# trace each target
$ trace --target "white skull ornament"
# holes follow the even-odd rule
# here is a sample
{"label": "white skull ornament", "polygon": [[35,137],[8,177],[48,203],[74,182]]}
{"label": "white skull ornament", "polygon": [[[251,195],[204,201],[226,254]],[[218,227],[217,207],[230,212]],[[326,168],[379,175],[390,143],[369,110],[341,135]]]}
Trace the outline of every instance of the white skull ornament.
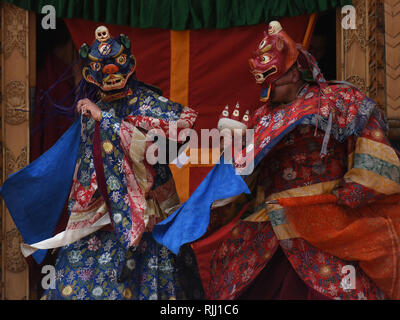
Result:
{"label": "white skull ornament", "polygon": [[110,40],[110,34],[108,28],[104,26],[100,26],[96,29],[95,33],[96,39],[100,42],[106,42],[109,38]]}

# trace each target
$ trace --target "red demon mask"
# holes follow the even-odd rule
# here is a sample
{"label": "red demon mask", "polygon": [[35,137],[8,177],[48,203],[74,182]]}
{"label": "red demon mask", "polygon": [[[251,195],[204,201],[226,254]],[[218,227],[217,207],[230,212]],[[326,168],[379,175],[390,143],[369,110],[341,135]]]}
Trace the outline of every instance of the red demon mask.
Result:
{"label": "red demon mask", "polygon": [[292,66],[297,60],[299,53],[294,42],[286,33],[278,21],[272,21],[269,25],[268,32],[264,32],[264,38],[260,43],[258,48],[254,53],[254,57],[249,59],[250,71],[254,76],[257,84],[263,85],[265,87],[270,89],[273,83],[284,75]]}

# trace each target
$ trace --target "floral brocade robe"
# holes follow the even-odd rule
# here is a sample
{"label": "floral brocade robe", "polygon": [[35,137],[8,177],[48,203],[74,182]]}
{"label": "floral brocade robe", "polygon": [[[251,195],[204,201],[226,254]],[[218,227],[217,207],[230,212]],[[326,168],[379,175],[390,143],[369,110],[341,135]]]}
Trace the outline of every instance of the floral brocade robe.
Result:
{"label": "floral brocade robe", "polygon": [[[347,154],[349,141],[341,144],[332,138],[329,144],[327,156],[321,159],[320,150],[324,134],[322,130],[315,131],[315,127],[308,125],[300,125],[279,143],[263,162],[258,187],[265,192],[265,199],[273,199],[278,194],[283,194],[289,190],[298,190],[300,195],[300,189],[317,185],[328,188],[330,183],[337,181],[341,181],[347,170]],[[302,280],[310,287],[327,297],[341,299],[382,299],[384,295],[359,267],[357,262],[340,259],[315,247],[305,240],[293,234],[286,217],[284,209],[276,205],[269,205],[268,207],[270,225],[281,247],[292,265]],[[358,184],[348,189],[346,193],[355,193],[350,196],[342,195],[339,201],[343,203],[347,201],[353,205],[368,201],[378,194]],[[355,280],[356,288],[350,288],[350,284],[346,282],[345,273],[349,266],[354,266],[356,278]]]}
{"label": "floral brocade robe", "polygon": [[[400,211],[397,198],[393,206],[381,209],[372,207],[390,195],[396,198],[400,192],[400,163],[397,153],[391,146],[386,136],[384,123],[372,100],[353,87],[343,84],[327,86],[319,104],[319,87],[309,85],[304,88],[296,101],[291,104],[271,109],[264,107],[257,110],[254,116],[255,130],[255,144],[246,147],[255,149],[255,171],[245,179],[252,193],[250,197],[242,196],[224,207],[213,210],[210,220],[210,226],[206,236],[192,245],[198,263],[206,298],[211,299],[236,299],[255,280],[280,246],[300,278],[310,287],[328,298],[337,299],[380,299],[398,297],[399,284],[397,261],[399,254],[396,250],[398,243]],[[300,203],[292,208],[288,207],[291,201],[295,204],[297,199],[313,200],[315,204],[302,207]],[[346,276],[350,270],[355,270],[353,284]],[[317,202],[335,197],[334,203]],[[321,156],[324,143],[326,148]],[[330,137],[327,143],[327,131]]]}
{"label": "floral brocade robe", "polygon": [[191,109],[170,101],[146,87],[139,85],[130,96],[111,102],[97,102],[102,111],[101,121],[83,120],[79,154],[68,204],[69,219],[65,232],[68,236],[58,254],[56,265],[56,287],[45,292],[43,299],[181,299],[185,297],[177,278],[176,260],[169,250],[154,241],[150,232],[155,224],[170,214],[170,210],[179,203],[171,173],[167,164],[158,164],[151,166],[146,162],[145,151],[149,144],[146,140],[146,132],[151,129],[162,130],[168,138],[168,129],[172,125],[179,129],[192,127],[197,114]]}

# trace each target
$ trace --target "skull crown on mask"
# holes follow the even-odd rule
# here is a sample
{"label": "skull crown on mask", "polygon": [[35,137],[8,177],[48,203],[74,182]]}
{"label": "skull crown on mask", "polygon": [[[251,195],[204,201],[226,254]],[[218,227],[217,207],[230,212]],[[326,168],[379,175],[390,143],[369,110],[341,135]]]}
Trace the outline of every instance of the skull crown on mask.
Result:
{"label": "skull crown on mask", "polygon": [[250,71],[254,76],[257,84],[267,87],[271,86],[274,82],[283,76],[291,67],[296,61],[299,54],[295,43],[286,33],[278,21],[272,21],[269,25],[268,32],[264,32],[264,37],[260,43],[259,46],[254,53],[253,57],[249,59]]}
{"label": "skull crown on mask", "polygon": [[99,26],[95,32],[95,41],[91,47],[86,44],[83,44],[80,51],[80,55],[84,59],[85,65],[82,71],[82,75],[86,81],[97,86],[102,92],[109,93],[124,90],[127,84],[129,79],[136,70],[136,61],[134,56],[131,52],[131,43],[128,37],[122,34],[116,38],[112,38],[108,29],[104,26]]}

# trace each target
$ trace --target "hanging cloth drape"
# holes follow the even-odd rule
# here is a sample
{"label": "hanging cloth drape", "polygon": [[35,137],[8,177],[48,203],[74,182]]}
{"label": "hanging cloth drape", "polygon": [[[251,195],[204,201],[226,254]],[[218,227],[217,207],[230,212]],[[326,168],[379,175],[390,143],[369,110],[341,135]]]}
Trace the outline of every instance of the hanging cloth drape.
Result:
{"label": "hanging cloth drape", "polygon": [[42,7],[46,5],[52,5],[56,10],[57,18],[78,18],[111,24],[124,25],[136,28],[156,28],[177,30],[198,29],[219,29],[232,27],[254,25],[266,22],[273,18],[290,17],[324,11],[351,4],[352,0],[248,0],[244,1],[240,0],[3,0],[25,9],[41,13]]}

